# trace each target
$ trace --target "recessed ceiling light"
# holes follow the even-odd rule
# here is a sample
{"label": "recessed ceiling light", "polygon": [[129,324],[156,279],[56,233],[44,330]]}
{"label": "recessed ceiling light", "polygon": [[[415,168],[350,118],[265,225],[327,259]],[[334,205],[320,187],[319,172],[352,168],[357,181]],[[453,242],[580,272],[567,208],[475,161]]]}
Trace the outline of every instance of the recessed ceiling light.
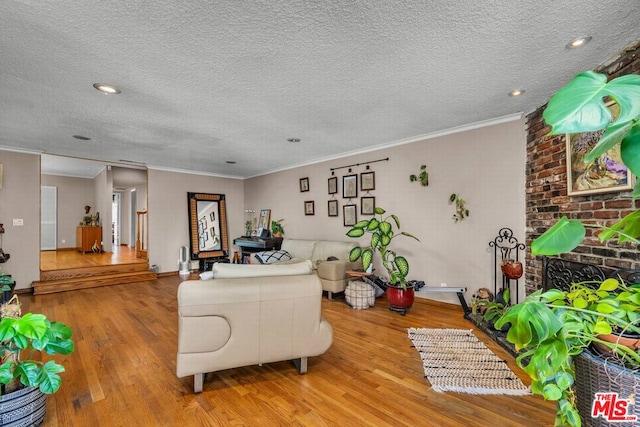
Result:
{"label": "recessed ceiling light", "polygon": [[85,136],[79,135],[72,135],[73,138],[80,140],[87,141],[91,140],[91,138]]}
{"label": "recessed ceiling light", "polygon": [[298,138],[288,138],[287,141],[289,142],[296,143],[302,141]]}
{"label": "recessed ceiling light", "polygon": [[517,89],[512,91],[507,94],[511,97],[515,97],[523,95],[525,92],[525,90],[523,89]]}
{"label": "recessed ceiling light", "polygon": [[235,164],[238,162],[234,161],[226,161],[227,164]]}
{"label": "recessed ceiling light", "polygon": [[93,87],[102,92],[106,94],[119,94],[122,92],[118,88],[112,85],[104,84],[100,83],[96,83],[92,85],[94,86]]}
{"label": "recessed ceiling light", "polygon": [[566,46],[566,48],[571,49],[573,49],[581,47],[588,43],[593,38],[590,36],[584,36],[586,37],[582,37],[576,38],[570,41]]}

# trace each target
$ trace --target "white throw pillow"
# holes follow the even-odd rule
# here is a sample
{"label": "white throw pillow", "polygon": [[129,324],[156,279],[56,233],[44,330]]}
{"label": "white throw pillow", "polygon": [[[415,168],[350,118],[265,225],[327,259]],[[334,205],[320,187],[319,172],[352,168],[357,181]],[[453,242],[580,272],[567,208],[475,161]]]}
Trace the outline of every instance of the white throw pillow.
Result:
{"label": "white throw pillow", "polygon": [[308,259],[302,262],[294,264],[275,264],[271,265],[243,264],[215,263],[212,268],[212,270],[215,279],[230,278],[247,278],[256,277],[277,276],[306,275],[312,273],[312,264]]}
{"label": "white throw pillow", "polygon": [[262,264],[270,264],[275,263],[280,261],[284,261],[292,259],[292,257],[290,253],[284,250],[277,250],[273,251],[265,251],[259,252],[255,254],[255,258]]}

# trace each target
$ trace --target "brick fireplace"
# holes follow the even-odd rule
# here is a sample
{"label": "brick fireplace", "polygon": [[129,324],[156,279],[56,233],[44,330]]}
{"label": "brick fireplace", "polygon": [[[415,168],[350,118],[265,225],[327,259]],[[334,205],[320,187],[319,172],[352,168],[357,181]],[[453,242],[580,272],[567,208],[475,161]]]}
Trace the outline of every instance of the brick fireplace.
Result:
{"label": "brick fireplace", "polygon": [[[532,241],[539,236],[563,216],[579,219],[585,223],[598,224],[611,224],[633,210],[640,208],[640,200],[632,201],[630,191],[572,196],[567,195],[566,141],[564,135],[550,137],[546,136],[550,130],[541,117],[545,105],[527,116],[526,204],[526,254],[525,289],[528,294],[542,287],[542,257],[533,257],[529,250]],[[571,253],[563,254],[562,258],[605,267],[640,269],[640,254],[636,245],[626,243],[621,245],[614,241],[610,241],[605,244],[601,243],[588,227],[586,240]],[[593,70],[606,74],[609,80],[627,74],[640,74],[640,40],[630,45],[615,58]]]}

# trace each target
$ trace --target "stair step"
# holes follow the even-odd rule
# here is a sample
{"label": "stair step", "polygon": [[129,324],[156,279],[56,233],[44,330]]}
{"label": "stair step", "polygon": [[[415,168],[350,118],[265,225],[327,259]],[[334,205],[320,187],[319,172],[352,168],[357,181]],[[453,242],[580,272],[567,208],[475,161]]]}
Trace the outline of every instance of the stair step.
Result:
{"label": "stair step", "polygon": [[149,271],[149,266],[148,262],[144,262],[140,263],[121,264],[97,266],[65,269],[48,271],[41,271],[40,276],[40,281],[58,280],[71,278],[90,277],[98,275],[124,273],[141,272],[145,272]]}
{"label": "stair step", "polygon": [[105,266],[103,274],[99,270],[90,275],[88,272],[82,272],[80,276],[62,278],[50,280],[42,280],[32,282],[33,292],[36,295],[74,290],[105,286],[125,284],[137,282],[157,280],[157,274],[147,269],[141,271],[123,272],[112,273],[108,267],[117,267],[115,266]]}

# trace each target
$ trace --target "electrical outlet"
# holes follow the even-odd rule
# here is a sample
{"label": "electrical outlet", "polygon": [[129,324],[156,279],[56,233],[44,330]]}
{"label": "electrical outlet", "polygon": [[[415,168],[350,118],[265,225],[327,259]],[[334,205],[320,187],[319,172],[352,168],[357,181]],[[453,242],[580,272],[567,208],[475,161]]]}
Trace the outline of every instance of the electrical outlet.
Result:
{"label": "electrical outlet", "polygon": [[67,243],[66,242],[66,239],[62,239],[61,242],[63,244]]}
{"label": "electrical outlet", "polygon": [[13,219],[13,226],[23,226],[24,224],[24,223],[23,219]]}
{"label": "electrical outlet", "polygon": [[447,284],[443,282],[441,282],[440,286],[443,287],[447,287]]}

